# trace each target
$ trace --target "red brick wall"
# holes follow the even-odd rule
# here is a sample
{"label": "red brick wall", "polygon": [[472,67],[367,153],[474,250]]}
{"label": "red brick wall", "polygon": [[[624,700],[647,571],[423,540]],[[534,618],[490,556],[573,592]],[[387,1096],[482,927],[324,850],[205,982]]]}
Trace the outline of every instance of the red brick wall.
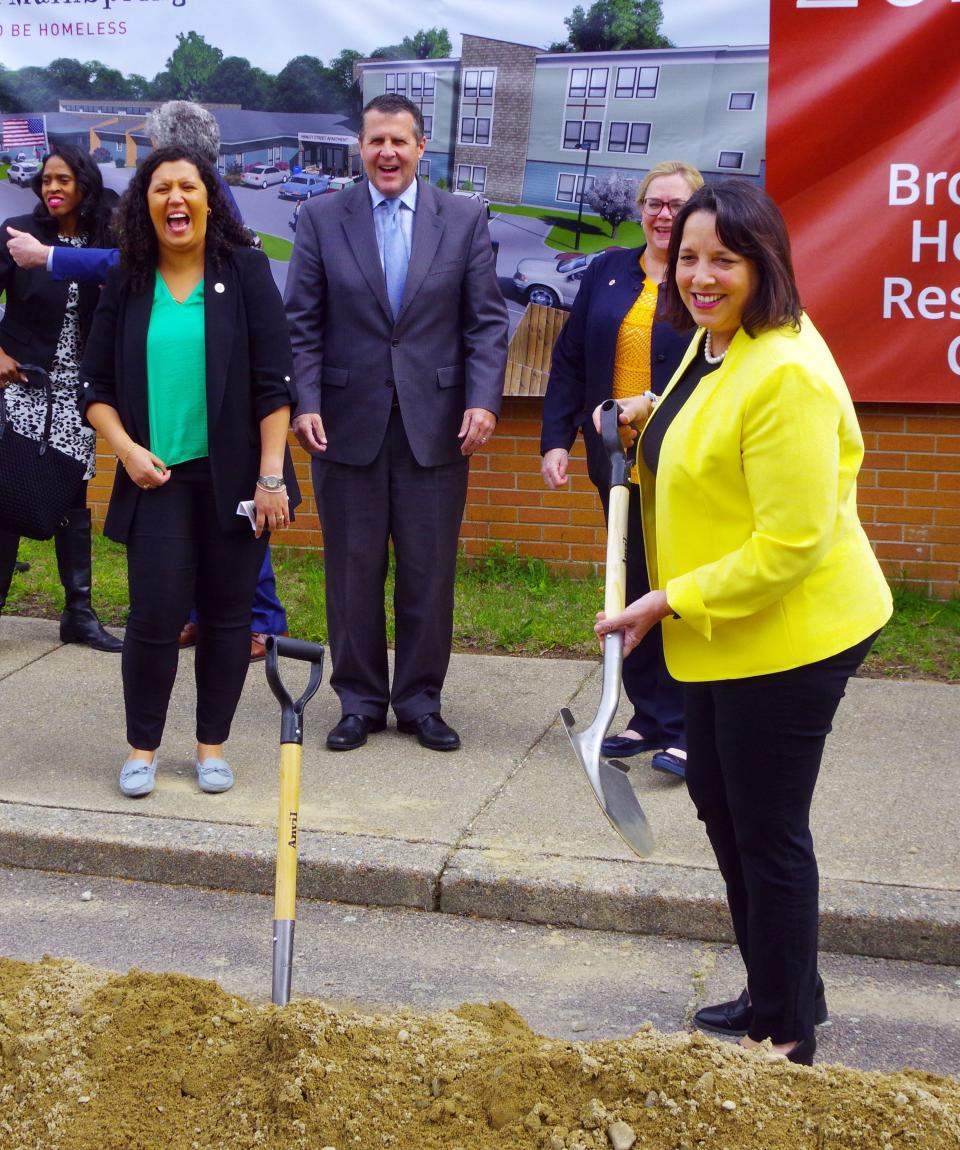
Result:
{"label": "red brick wall", "polygon": [[[865,403],[858,408],[867,451],[858,487],[862,521],[888,576],[908,581],[938,599],[960,594],[960,406],[916,406],[896,408]],[[483,555],[493,542],[579,574],[596,571],[604,562],[603,521],[595,491],[587,477],[581,440],[571,460],[568,488],[551,493],[544,485],[539,472],[540,398],[507,398],[495,438],[473,459],[467,508],[460,537],[466,555]],[[293,454],[305,499],[294,526],[284,533],[283,542],[297,546],[322,546],[305,454],[296,447]],[[101,521],[115,465],[109,454],[99,459],[100,474],[91,486],[90,497],[95,516]]]}

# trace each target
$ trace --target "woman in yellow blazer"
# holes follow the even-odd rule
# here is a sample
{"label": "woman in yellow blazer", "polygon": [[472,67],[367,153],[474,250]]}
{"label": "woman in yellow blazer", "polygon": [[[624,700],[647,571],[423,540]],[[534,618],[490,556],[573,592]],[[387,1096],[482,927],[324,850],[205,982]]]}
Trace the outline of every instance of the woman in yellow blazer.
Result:
{"label": "woman in yellow blazer", "polygon": [[736,939],[747,969],[747,988],[737,1000],[702,1009],[694,1019],[702,1028],[740,1036],[748,1048],[769,1037],[777,1054],[810,1065],[816,1046],[814,1026],[827,1018],[823,985],[817,974],[818,877],[808,813],[825,739],[846,684],[892,611],[891,595],[856,514],[856,481],[864,447],[850,396],[830,351],[800,306],[785,225],[776,206],[762,190],[741,180],[700,188],[681,209],[674,224],[664,287],[672,323],[700,329],[655,410],[649,396],[622,401],[624,425],[643,425],[638,450],[651,592],[596,627],[599,634],[625,629],[625,652],[661,620],[667,668],[684,686],[688,747],[687,784],[725,880]]}

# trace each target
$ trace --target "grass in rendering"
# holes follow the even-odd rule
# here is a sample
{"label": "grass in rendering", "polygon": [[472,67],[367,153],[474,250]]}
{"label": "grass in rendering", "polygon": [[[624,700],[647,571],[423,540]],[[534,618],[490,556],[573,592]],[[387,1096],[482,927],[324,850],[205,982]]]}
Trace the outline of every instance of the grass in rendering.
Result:
{"label": "grass in rendering", "polygon": [[[568,252],[576,250],[577,213],[551,209],[516,205],[491,204],[491,211],[498,214],[519,215],[538,219],[550,225],[550,230],[544,240],[545,245],[558,251]],[[611,237],[610,226],[599,217],[585,212],[581,221],[579,251],[587,253],[613,246],[635,247],[645,243],[640,222],[628,221],[620,225],[615,236]]]}
{"label": "grass in rendering", "polygon": [[289,262],[293,249],[293,243],[286,239],[267,233],[258,232],[263,250],[270,259],[282,262]]}

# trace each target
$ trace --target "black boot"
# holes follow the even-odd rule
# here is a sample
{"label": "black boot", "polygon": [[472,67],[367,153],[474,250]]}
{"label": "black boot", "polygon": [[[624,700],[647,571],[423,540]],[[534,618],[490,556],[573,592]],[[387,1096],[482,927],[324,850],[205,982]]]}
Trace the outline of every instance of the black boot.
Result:
{"label": "black boot", "polygon": [[54,537],[59,574],[65,593],[65,608],[60,620],[60,640],[65,643],[82,643],[98,651],[117,652],[122,651],[122,642],[104,630],[92,607],[91,598],[91,516],[87,508],[74,508],[68,514],[67,522],[58,529]]}
{"label": "black boot", "polygon": [[0,613],[2,613],[15,569],[17,552],[19,543],[19,537],[8,532],[0,530]]}

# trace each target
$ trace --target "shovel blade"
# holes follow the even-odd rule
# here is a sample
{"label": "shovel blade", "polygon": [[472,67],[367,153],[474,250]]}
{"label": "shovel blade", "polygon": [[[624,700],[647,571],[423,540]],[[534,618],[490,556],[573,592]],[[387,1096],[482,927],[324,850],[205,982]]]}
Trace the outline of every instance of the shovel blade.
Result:
{"label": "shovel blade", "polygon": [[584,770],[599,805],[613,827],[630,848],[641,858],[649,857],[654,848],[654,837],[646,816],[628,779],[628,768],[618,761],[605,759],[599,753],[599,739],[592,726],[582,733],[576,733],[574,718],[568,708],[563,708],[559,714],[574,751]]}

